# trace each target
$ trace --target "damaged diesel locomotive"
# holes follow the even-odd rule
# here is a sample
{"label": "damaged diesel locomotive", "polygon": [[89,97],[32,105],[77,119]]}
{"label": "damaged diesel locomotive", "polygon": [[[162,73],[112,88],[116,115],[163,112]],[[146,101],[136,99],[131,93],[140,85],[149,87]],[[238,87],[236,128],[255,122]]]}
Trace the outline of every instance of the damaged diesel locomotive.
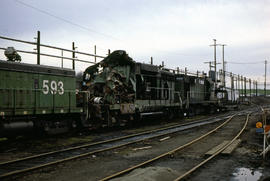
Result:
{"label": "damaged diesel locomotive", "polygon": [[0,60],[0,131],[0,136],[12,136],[32,132],[53,134],[65,132],[84,127],[89,128],[97,128],[101,126],[123,125],[129,122],[141,120],[142,118],[152,116],[165,116],[170,119],[175,116],[183,116],[185,113],[194,115],[204,112],[213,112],[224,108],[221,103],[228,100],[228,95],[225,89],[219,88],[215,84],[215,77],[211,73],[209,78],[206,75],[192,74],[186,72],[182,73],[178,70],[167,69],[162,66],[158,66],[136,62],[129,57],[125,51],[119,50],[110,54],[100,62],[87,68],[83,75],[83,80],[79,76],[76,78],[74,70],[49,66],[20,63],[21,58],[15,49],[11,47],[5,51],[8,61],[4,61]]}
{"label": "damaged diesel locomotive", "polygon": [[134,119],[131,115],[135,113],[134,99],[135,101],[136,86],[134,70],[135,70],[135,62],[127,55],[125,51],[115,51],[99,63],[89,67],[85,70],[84,75],[83,90],[89,92],[88,103],[88,115],[86,119],[91,121],[92,125],[98,126],[103,123],[105,123],[100,120],[106,121],[109,126],[115,123],[119,120],[119,115],[125,115],[121,117],[126,117],[125,119]]}
{"label": "damaged diesel locomotive", "polygon": [[147,116],[161,115],[165,115],[170,118],[174,116],[181,116],[185,113],[197,111],[196,113],[204,111],[206,107],[215,110],[220,106],[215,94],[212,93],[213,87],[213,81],[207,77],[192,76],[173,72],[161,66],[157,66],[150,64],[139,63],[132,60],[125,51],[119,50],[112,53],[102,61],[94,65],[87,68],[84,73],[82,89],[88,93],[86,108],[83,110],[88,110],[84,118],[92,126],[98,126],[105,125],[109,126],[116,125],[120,125],[130,121],[137,120]]}

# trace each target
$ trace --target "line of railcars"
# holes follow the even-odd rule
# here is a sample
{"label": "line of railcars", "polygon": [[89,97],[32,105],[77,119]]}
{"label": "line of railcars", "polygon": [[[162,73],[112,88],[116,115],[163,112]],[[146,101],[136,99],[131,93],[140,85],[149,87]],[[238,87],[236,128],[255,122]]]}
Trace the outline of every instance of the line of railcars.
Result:
{"label": "line of railcars", "polygon": [[0,60],[0,136],[6,136],[24,133],[30,131],[44,131],[50,133],[64,132],[78,127],[94,128],[104,126],[122,125],[130,122],[142,120],[146,117],[164,115],[170,118],[187,114],[196,114],[204,112],[213,112],[224,108],[224,103],[227,99],[226,91],[216,88],[214,82],[215,77],[188,75],[175,70],[170,70],[163,67],[150,64],[146,64],[133,61],[125,51],[119,50],[113,52],[100,62],[86,69],[79,84],[80,86],[76,88],[76,78],[74,70],[48,66],[20,63],[13,61],[8,61]]}

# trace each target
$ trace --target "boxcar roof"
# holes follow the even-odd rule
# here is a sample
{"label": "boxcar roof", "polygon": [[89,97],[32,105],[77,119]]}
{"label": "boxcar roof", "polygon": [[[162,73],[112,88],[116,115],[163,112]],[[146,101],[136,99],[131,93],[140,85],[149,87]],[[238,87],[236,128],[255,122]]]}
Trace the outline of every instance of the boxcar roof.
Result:
{"label": "boxcar roof", "polygon": [[66,76],[75,76],[75,71],[71,69],[54,67],[50,66],[41,65],[37,65],[24,63],[19,63],[15,62],[7,61],[0,60],[0,70],[7,70],[12,71],[25,72],[43,74],[59,75]]}

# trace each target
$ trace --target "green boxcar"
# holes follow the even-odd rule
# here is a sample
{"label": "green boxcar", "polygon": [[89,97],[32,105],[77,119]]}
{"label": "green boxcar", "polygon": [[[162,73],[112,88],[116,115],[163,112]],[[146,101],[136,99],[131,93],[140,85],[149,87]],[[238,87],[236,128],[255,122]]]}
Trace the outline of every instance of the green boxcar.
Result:
{"label": "green boxcar", "polygon": [[75,71],[68,69],[37,65],[4,61],[0,61],[0,79],[1,77],[0,86],[0,116],[5,117],[15,116],[32,115],[60,114],[81,112],[82,110],[76,107],[76,84]]}

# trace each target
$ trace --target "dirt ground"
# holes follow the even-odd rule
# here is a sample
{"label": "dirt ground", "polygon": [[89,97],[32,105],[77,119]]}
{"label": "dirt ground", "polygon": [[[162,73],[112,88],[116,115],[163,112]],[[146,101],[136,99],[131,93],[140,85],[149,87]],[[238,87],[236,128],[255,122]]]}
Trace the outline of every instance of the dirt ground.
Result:
{"label": "dirt ground", "polygon": [[[148,140],[144,142],[102,153],[73,161],[64,163],[59,165],[35,171],[30,174],[11,179],[13,180],[34,181],[60,181],[58,180],[86,181],[99,180],[118,171],[122,170],[163,153],[183,144],[216,127],[220,123],[216,123],[211,125],[202,126],[199,128],[189,130],[171,135],[169,139],[162,141],[158,139]],[[257,134],[255,129],[255,125],[258,119],[258,115],[253,115],[245,131],[241,136],[242,142],[232,154],[228,155],[221,155],[215,158],[200,169],[189,176],[187,180],[242,180],[270,180],[270,156],[264,162],[259,154],[262,150],[262,136]],[[201,143],[187,149],[182,152],[177,153],[147,166],[133,171],[128,174],[112,180],[119,181],[130,181],[134,180],[155,181],[172,180],[196,163],[200,162],[205,158],[204,153],[208,150],[209,142],[213,145],[217,144],[223,138],[228,136],[231,137],[239,131],[239,127],[243,124],[243,119],[235,120],[222,131],[217,131],[216,136],[210,137]],[[148,129],[148,126],[132,130],[126,130],[126,132],[135,132],[140,130]],[[83,140],[86,141],[100,139],[96,134],[93,138],[89,136],[89,140]],[[257,100],[257,103],[268,103],[269,100]],[[76,144],[77,140],[71,143],[69,141],[66,145]],[[137,148],[145,147],[145,149],[139,150]],[[53,146],[48,146],[48,151]],[[111,136],[112,132],[106,136]],[[155,125],[151,127],[159,126]]]}
{"label": "dirt ground", "polygon": [[[219,156],[205,165],[203,167],[186,178],[186,180],[192,180],[196,181],[207,180],[229,180],[233,181],[240,180],[270,180],[270,167],[269,160],[264,162],[259,154],[261,151],[261,147],[260,143],[262,143],[261,136],[255,134],[254,124],[257,120],[257,116],[252,116],[245,133],[241,136],[242,142],[232,154]],[[153,177],[155,181],[168,180],[173,180],[195,165],[195,164],[200,162],[207,157],[203,154],[208,151],[208,146],[213,145],[217,145],[221,138],[230,136],[229,130],[236,133],[234,129],[241,122],[238,120],[233,120],[234,122],[226,127],[221,131],[224,133],[215,133],[216,135],[211,136],[202,142],[174,155],[172,158],[162,160],[152,164],[150,166],[143,169],[138,169],[125,176],[113,179],[115,181],[123,181],[142,180],[151,181]],[[159,174],[162,173],[162,176]]]}

